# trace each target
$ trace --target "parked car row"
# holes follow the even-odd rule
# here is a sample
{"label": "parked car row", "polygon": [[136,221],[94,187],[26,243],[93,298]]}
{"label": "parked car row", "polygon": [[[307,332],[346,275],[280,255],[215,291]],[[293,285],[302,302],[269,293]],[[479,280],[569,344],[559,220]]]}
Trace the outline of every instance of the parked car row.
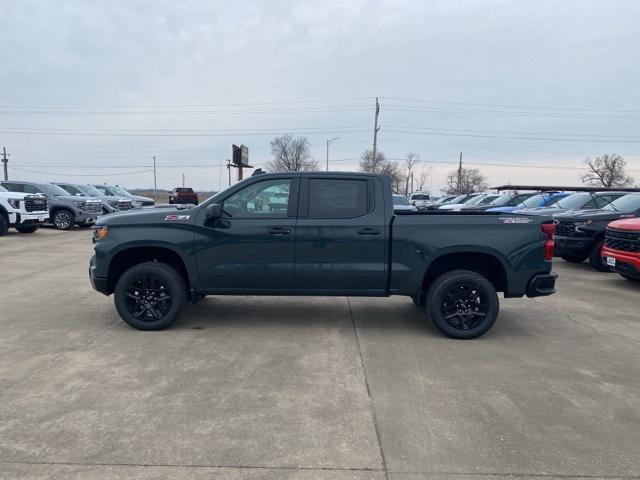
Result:
{"label": "parked car row", "polygon": [[557,191],[541,191],[517,193],[494,193],[478,192],[464,195],[444,197],[437,201],[425,199],[423,194],[412,195],[409,200],[401,195],[394,195],[394,210],[398,212],[412,208],[421,211],[493,212],[512,213],[540,216],[552,216],[556,222],[555,245],[555,255],[571,263],[581,263],[588,259],[591,265],[598,271],[615,270],[626,278],[640,280],[640,220],[628,217],[640,217],[640,192],[616,191],[561,192]]}
{"label": "parked car row", "polygon": [[99,216],[139,207],[155,205],[153,199],[134,195],[120,187],[109,185],[85,185],[62,182],[12,181],[0,181],[0,235],[5,234],[9,227],[15,227],[20,233],[34,233],[42,223],[51,223],[56,229],[69,230],[76,225],[83,228],[91,227]]}

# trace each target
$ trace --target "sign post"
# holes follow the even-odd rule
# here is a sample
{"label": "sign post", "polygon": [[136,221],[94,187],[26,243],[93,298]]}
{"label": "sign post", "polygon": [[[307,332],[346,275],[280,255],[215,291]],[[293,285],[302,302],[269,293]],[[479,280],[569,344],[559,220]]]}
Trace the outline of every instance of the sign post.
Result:
{"label": "sign post", "polygon": [[248,147],[243,145],[239,146],[232,144],[232,165],[234,168],[238,168],[238,181],[241,181],[243,178],[243,168],[253,168],[249,163],[249,156]]}

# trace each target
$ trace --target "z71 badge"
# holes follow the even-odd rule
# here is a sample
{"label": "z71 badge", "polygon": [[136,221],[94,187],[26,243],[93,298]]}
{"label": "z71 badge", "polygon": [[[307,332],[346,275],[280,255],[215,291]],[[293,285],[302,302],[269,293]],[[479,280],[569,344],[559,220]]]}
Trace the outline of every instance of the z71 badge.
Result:
{"label": "z71 badge", "polygon": [[166,221],[185,221],[189,219],[191,215],[186,215],[168,214],[170,215],[166,215],[165,220]]}
{"label": "z71 badge", "polygon": [[525,217],[501,217],[500,219],[503,223],[508,224],[527,224],[532,222],[533,221],[529,218]]}

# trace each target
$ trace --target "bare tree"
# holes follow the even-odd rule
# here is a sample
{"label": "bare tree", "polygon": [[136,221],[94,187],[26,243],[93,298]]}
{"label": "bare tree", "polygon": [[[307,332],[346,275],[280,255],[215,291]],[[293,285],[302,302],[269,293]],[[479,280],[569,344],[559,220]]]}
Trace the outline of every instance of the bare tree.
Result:
{"label": "bare tree", "polygon": [[274,138],[271,142],[271,152],[274,158],[268,165],[269,170],[276,172],[295,171],[308,171],[317,170],[317,161],[311,158],[310,149],[310,143],[307,137],[303,136],[294,137],[288,133]]}
{"label": "bare tree", "polygon": [[449,195],[459,194],[467,194],[488,189],[488,185],[484,176],[480,174],[478,169],[461,168],[463,169],[451,171],[447,175],[446,186],[442,191]]}
{"label": "bare tree", "polygon": [[420,163],[420,159],[418,154],[412,153],[408,153],[404,162],[404,178],[405,182],[404,187],[404,196],[409,194],[410,187],[414,186],[410,184],[413,182],[412,176],[416,167]]}
{"label": "bare tree", "polygon": [[398,193],[402,187],[402,174],[399,169],[397,163],[387,160],[383,152],[377,151],[375,160],[373,157],[373,153],[371,150],[367,150],[361,154],[360,168],[363,172],[380,174],[389,176],[391,179],[392,188],[394,193]]}
{"label": "bare tree", "polygon": [[419,191],[423,192],[426,185],[427,180],[431,174],[431,170],[432,170],[431,166],[422,166],[419,174],[416,178],[414,183],[415,191]]}
{"label": "bare tree", "polygon": [[624,187],[633,184],[634,180],[632,177],[626,176],[625,170],[626,162],[620,155],[614,154],[607,154],[596,157],[594,161],[590,158],[585,159],[585,164],[587,167],[587,173],[581,175],[582,182],[588,185],[607,187]]}

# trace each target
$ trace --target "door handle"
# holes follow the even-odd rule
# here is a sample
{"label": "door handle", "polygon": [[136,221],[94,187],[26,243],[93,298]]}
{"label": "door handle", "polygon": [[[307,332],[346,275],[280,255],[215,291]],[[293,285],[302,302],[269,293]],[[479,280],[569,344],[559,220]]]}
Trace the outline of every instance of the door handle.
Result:
{"label": "door handle", "polygon": [[358,230],[357,229],[357,234],[362,235],[377,235],[381,234],[379,229],[371,228],[363,228]]}
{"label": "door handle", "polygon": [[268,229],[268,233],[271,235],[287,235],[291,233],[291,230],[287,228],[281,227],[272,227]]}

